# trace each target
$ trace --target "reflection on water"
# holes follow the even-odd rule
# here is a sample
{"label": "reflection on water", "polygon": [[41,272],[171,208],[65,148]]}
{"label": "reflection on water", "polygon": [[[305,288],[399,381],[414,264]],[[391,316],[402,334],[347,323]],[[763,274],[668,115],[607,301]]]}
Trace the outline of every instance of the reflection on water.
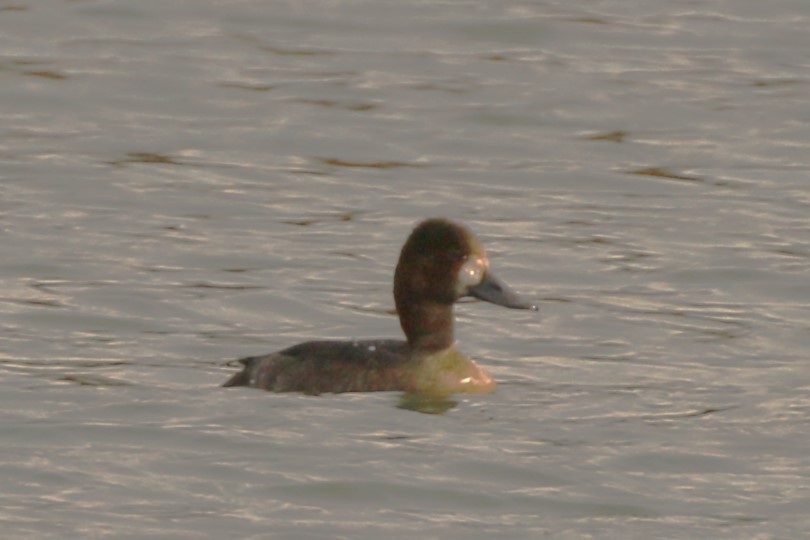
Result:
{"label": "reflection on water", "polygon": [[453,397],[422,394],[416,394],[406,393],[401,396],[396,407],[403,409],[429,414],[442,414],[457,406],[459,402],[452,398]]}

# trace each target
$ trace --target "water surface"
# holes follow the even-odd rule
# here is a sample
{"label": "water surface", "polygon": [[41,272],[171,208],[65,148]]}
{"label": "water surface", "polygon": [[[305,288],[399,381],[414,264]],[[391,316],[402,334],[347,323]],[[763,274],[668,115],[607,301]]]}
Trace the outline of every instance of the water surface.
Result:
{"label": "water surface", "polygon": [[[6,538],[538,538],[800,538],[807,532],[810,311],[810,107],[810,7],[802,1],[577,2],[529,1],[370,2],[46,1],[0,5],[0,311],[0,520]],[[462,397],[442,415],[401,410],[393,393],[308,397],[219,387],[237,368],[229,361],[312,338],[399,337],[390,289],[397,252],[414,223],[435,214],[467,222],[481,237],[501,278],[542,305],[540,316],[471,302],[457,307],[460,347],[490,369],[501,385],[493,396]]]}

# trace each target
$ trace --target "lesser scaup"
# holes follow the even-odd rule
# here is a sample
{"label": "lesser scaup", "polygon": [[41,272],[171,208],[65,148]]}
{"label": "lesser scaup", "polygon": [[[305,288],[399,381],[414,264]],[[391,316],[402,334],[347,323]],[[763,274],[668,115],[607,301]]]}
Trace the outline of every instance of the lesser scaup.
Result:
{"label": "lesser scaup", "polygon": [[407,340],[308,341],[274,353],[241,359],[244,369],[232,377],[224,386],[249,386],[277,392],[299,391],[309,394],[384,391],[403,391],[416,394],[445,395],[456,393],[488,393],[494,391],[496,384],[487,372],[457,350],[453,335],[453,304],[462,297],[469,296],[509,308],[538,310],[536,306],[524,301],[489,270],[489,262],[482,246],[465,227],[441,218],[425,220],[414,229],[402,249],[394,276],[394,298],[401,325]]}

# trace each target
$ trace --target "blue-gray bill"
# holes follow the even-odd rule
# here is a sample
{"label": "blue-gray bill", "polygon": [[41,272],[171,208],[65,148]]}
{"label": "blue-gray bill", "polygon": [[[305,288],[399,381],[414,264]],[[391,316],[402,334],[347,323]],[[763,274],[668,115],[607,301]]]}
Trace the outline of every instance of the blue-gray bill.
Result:
{"label": "blue-gray bill", "polygon": [[523,299],[509,287],[488,271],[481,282],[477,285],[469,289],[468,295],[498,305],[514,309],[528,309],[538,311],[538,306]]}

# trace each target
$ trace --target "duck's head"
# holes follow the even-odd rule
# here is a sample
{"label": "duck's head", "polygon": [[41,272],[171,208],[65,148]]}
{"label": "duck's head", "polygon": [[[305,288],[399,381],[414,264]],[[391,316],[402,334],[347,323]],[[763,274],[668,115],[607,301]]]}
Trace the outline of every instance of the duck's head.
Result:
{"label": "duck's head", "polygon": [[395,301],[403,329],[410,343],[427,340],[427,346],[434,348],[452,345],[452,304],[462,297],[471,296],[495,304],[514,309],[529,309],[538,310],[536,306],[522,299],[490,271],[488,258],[482,246],[467,228],[444,219],[434,218],[421,222],[412,232],[402,249],[395,273],[394,284]]}

